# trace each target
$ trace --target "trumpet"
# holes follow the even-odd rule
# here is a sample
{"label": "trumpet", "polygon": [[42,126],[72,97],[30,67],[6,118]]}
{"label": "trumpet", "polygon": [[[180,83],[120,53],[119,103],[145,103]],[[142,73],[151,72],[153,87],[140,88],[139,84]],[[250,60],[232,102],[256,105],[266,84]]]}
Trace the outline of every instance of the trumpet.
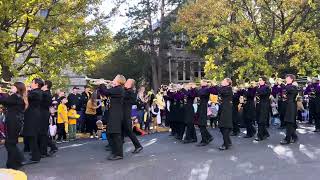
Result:
{"label": "trumpet", "polygon": [[86,79],[89,83],[90,84],[95,85],[93,86],[105,85],[109,88],[112,87],[112,81],[110,80],[100,79],[86,78]]}
{"label": "trumpet", "polygon": [[13,86],[13,83],[4,81],[2,78],[0,81],[0,92],[5,93],[10,93],[11,89],[10,86]]}

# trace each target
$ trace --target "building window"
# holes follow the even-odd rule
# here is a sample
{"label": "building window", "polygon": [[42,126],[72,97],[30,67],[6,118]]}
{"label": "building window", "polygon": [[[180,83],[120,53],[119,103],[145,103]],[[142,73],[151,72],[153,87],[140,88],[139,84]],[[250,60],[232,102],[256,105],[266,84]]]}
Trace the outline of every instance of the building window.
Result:
{"label": "building window", "polygon": [[191,65],[190,61],[185,61],[185,79],[186,81],[190,81],[191,79]]}
{"label": "building window", "polygon": [[199,70],[199,62],[192,62],[192,67],[193,77],[196,79],[200,77]]}
{"label": "building window", "polygon": [[184,79],[183,74],[184,74],[183,70],[184,72],[184,63],[182,62],[178,62],[177,65],[178,65],[177,70],[178,81],[183,81]]}
{"label": "building window", "polygon": [[185,47],[186,42],[187,38],[186,37],[183,33],[178,33],[180,34],[176,34],[174,37],[174,43],[176,48],[179,49],[184,49]]}
{"label": "building window", "polygon": [[205,68],[205,63],[203,62],[202,61],[200,67],[201,65],[201,78],[204,78],[205,77],[204,66]]}

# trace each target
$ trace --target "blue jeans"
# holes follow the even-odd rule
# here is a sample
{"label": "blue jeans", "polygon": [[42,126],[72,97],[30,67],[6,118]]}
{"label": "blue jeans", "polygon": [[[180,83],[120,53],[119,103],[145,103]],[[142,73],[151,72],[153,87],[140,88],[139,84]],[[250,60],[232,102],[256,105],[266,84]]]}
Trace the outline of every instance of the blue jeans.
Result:
{"label": "blue jeans", "polygon": [[138,119],[140,126],[141,129],[143,129],[144,123],[144,110],[140,110],[136,113],[138,113]]}

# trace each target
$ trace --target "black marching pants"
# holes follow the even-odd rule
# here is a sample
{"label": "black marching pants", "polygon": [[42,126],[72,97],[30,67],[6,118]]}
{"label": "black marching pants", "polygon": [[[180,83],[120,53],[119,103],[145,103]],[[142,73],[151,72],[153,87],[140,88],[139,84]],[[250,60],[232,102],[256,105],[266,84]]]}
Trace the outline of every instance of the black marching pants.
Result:
{"label": "black marching pants", "polygon": [[18,169],[21,167],[21,163],[24,159],[24,157],[22,153],[17,146],[19,134],[21,127],[17,127],[14,129],[7,129],[7,135],[5,141],[5,147],[7,151],[7,160],[6,164],[7,168]]}
{"label": "black marching pants", "polygon": [[21,163],[24,159],[23,155],[19,149],[18,150],[17,143],[9,142],[8,143],[6,140],[5,145],[8,155],[6,164],[7,168],[18,169],[20,166],[21,168]]}
{"label": "black marching pants", "polygon": [[315,128],[318,130],[320,130],[320,112],[316,112],[314,116],[315,122]]}
{"label": "black marching pants", "polygon": [[187,124],[186,125],[186,133],[185,140],[193,140],[197,141],[197,137],[195,128],[193,123],[189,123]]}
{"label": "black marching pants", "polygon": [[209,141],[210,138],[211,140],[212,136],[208,131],[205,125],[199,125],[199,127],[202,139],[201,142],[204,143],[208,143]]}
{"label": "black marching pants", "polygon": [[258,138],[263,139],[270,136],[267,129],[266,124],[267,123],[258,123],[258,135],[257,133]]}
{"label": "black marching pants", "polygon": [[31,160],[36,161],[40,161],[40,152],[38,144],[37,136],[36,135],[34,136],[27,136],[27,140],[28,139],[31,152]]}
{"label": "black marching pants", "polygon": [[30,152],[30,148],[28,139],[25,135],[23,138],[24,148],[24,152]]}
{"label": "black marching pants", "polygon": [[175,134],[176,136],[178,132],[177,127],[177,123],[175,122],[170,122],[171,134],[175,136]]}
{"label": "black marching pants", "polygon": [[247,120],[246,125],[246,129],[248,137],[249,136],[254,136],[256,132],[256,130],[254,126],[253,127],[254,120]]}
{"label": "black marching pants", "polygon": [[45,155],[49,153],[47,153],[48,141],[48,135],[40,134],[38,137],[38,141],[40,153],[41,155]]}
{"label": "black marching pants", "polygon": [[315,101],[314,99],[310,99],[309,102],[309,120],[308,120],[310,124],[314,124],[313,123],[316,118],[316,112]]}
{"label": "black marching pants", "polygon": [[239,125],[238,120],[233,120],[233,126],[232,131],[235,135],[236,134],[240,133],[240,129]]}
{"label": "black marching pants", "polygon": [[136,149],[137,148],[142,147],[136,136],[133,132],[132,128],[131,127],[127,125],[123,125],[122,137],[123,136],[124,138],[124,135],[128,136],[132,142]]}
{"label": "black marching pants", "polygon": [[226,147],[230,147],[228,146],[232,145],[232,143],[230,137],[231,128],[225,128],[221,127],[220,130],[221,133],[223,137],[224,144],[222,144]]}
{"label": "black marching pants", "polygon": [[109,135],[110,139],[109,142],[111,146],[112,152],[113,155],[118,156],[124,157],[123,156],[123,145],[121,135],[120,133],[110,133]]}
{"label": "black marching pants", "polygon": [[185,123],[181,122],[178,122],[177,125],[177,138],[182,140],[183,136],[185,132]]}
{"label": "black marching pants", "polygon": [[298,137],[296,133],[296,124],[294,123],[286,122],[286,135],[285,140],[289,142],[292,140],[296,140]]}

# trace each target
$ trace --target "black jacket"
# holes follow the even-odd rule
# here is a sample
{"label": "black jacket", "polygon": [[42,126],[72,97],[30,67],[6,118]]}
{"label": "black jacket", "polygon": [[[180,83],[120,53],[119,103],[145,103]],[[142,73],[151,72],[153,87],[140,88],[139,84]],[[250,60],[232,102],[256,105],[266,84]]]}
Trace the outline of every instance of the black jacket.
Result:
{"label": "black jacket", "polygon": [[110,133],[121,133],[123,118],[124,111],[123,106],[123,100],[125,92],[124,88],[121,86],[117,86],[110,89],[101,89],[100,91],[101,95],[102,95],[110,97],[110,105],[108,119],[107,132]]}
{"label": "black jacket", "polygon": [[244,95],[245,100],[243,108],[243,114],[244,120],[246,124],[252,124],[256,119],[256,109],[254,99],[256,93],[256,89],[252,87],[251,88],[247,88],[249,89],[245,91],[243,95]]}
{"label": "black jacket", "polygon": [[39,133],[42,135],[47,135],[48,131],[49,122],[50,114],[49,109],[52,104],[52,96],[50,90],[47,90],[42,92],[42,97],[40,109],[41,117]]}
{"label": "black jacket", "polygon": [[271,90],[269,87],[265,85],[266,86],[262,86],[257,89],[257,104],[256,108],[257,116],[258,123],[262,123],[266,124],[269,122],[270,104],[270,98]]}
{"label": "black jacket", "polygon": [[202,87],[198,92],[198,96],[200,99],[200,101],[197,112],[199,116],[199,125],[206,126],[207,124],[207,113],[208,103],[210,95],[210,89],[207,87]]}
{"label": "black jacket", "polygon": [[228,86],[225,86],[218,88],[219,97],[221,98],[221,103],[219,109],[219,117],[218,121],[219,123],[219,127],[228,128],[233,128],[232,118],[233,112],[232,114],[233,109],[233,105],[232,102],[233,98],[233,94],[232,87]]}
{"label": "black jacket", "polygon": [[42,100],[42,91],[39,89],[35,89],[28,92],[28,101],[29,105],[25,113],[23,135],[26,136],[34,136],[38,135],[40,128],[41,115],[40,112],[40,107]]}
{"label": "black jacket", "polygon": [[298,90],[296,86],[289,84],[291,85],[286,85],[285,89],[286,93],[285,103],[286,107],[285,114],[284,118],[285,122],[295,123],[296,122],[297,108],[297,103],[296,98],[298,94]]}
{"label": "black jacket", "polygon": [[196,89],[191,89],[186,92],[186,105],[184,106],[185,110],[184,109],[185,117],[185,123],[188,124],[193,124],[195,115],[193,104],[197,93]]}
{"label": "black jacket", "polygon": [[80,108],[85,111],[86,109],[87,103],[91,95],[90,93],[88,94],[85,92],[84,91],[81,95],[81,100],[80,105],[81,107]]}
{"label": "black jacket", "polygon": [[6,114],[6,119],[5,123],[6,129],[6,142],[11,143],[18,143],[18,137],[21,130],[24,118],[25,102],[24,104],[23,98],[16,94],[14,94],[8,97],[1,97],[0,100],[0,104],[4,105],[7,109]]}
{"label": "black jacket", "polygon": [[126,89],[125,91],[123,103],[123,113],[124,111],[123,120],[123,127],[124,125],[126,129],[127,128],[132,129],[132,124],[131,115],[132,105],[136,104],[136,100],[137,94],[131,89]]}
{"label": "black jacket", "polygon": [[81,95],[79,94],[75,94],[71,93],[70,95],[69,93],[68,100],[68,108],[71,108],[72,105],[76,105],[76,109],[77,111],[81,111],[81,106],[82,108],[81,101]]}

